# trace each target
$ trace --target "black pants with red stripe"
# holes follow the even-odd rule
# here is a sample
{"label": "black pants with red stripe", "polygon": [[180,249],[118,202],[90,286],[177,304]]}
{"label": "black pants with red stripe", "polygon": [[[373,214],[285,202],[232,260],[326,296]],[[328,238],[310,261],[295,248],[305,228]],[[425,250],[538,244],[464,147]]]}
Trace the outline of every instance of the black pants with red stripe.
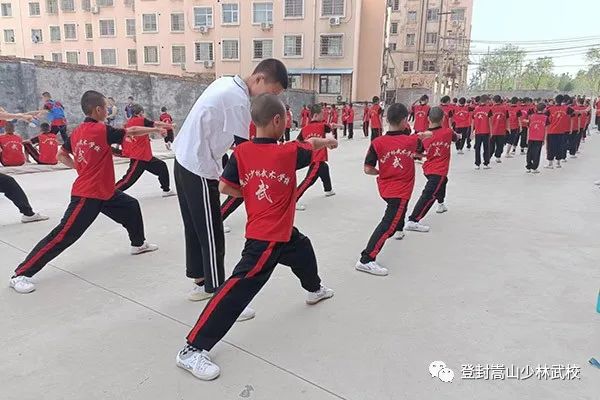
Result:
{"label": "black pants with red stripe", "polygon": [[122,192],[117,190],[109,200],[103,200],[73,196],[65,213],[59,224],[44,238],[37,244],[15,271],[16,276],[22,275],[31,277],[41,270],[45,265],[60,254],[79,239],[97,217],[101,213],[123,226],[128,232],[131,246],[142,246],[145,240],[142,214],[138,201],[134,198]]}
{"label": "black pants with red stripe", "polygon": [[361,257],[360,261],[363,263],[367,263],[375,260],[388,238],[392,236],[397,231],[402,231],[404,227],[404,223],[408,200],[397,198],[386,198],[387,207],[381,221],[375,229],[370,238],[366,247],[361,253]]}
{"label": "black pants with red stripe", "polygon": [[222,220],[225,221],[237,208],[243,204],[243,197],[238,197],[228,196],[226,200],[221,204],[221,210]]}
{"label": "black pants with red stripe", "polygon": [[448,179],[446,176],[437,175],[429,174],[431,175],[426,175],[427,181],[422,193],[414,208],[412,213],[409,218],[410,221],[417,222],[424,218],[436,200],[440,203],[443,203],[445,198]]}
{"label": "black pants with red stripe", "polygon": [[30,216],[34,215],[32,208],[25,193],[15,179],[8,175],[0,173],[0,193],[3,193],[19,210],[23,215]]}
{"label": "black pants with red stripe", "polygon": [[125,191],[131,187],[141,176],[145,170],[158,177],[159,182],[162,190],[166,192],[170,190],[170,180],[168,168],[165,162],[153,156],[149,161],[131,159],[129,167],[125,174],[115,185],[118,190]]}
{"label": "black pants with red stripe", "polygon": [[316,182],[317,178],[320,178],[323,184],[324,191],[328,192],[332,190],[331,178],[330,177],[329,168],[327,162],[314,162],[310,164],[307,174],[305,178],[298,187],[297,194],[297,202],[306,191],[309,188]]}
{"label": "black pants with red stripe", "polygon": [[320,289],[321,282],[318,272],[316,257],[310,240],[294,227],[289,242],[271,242],[248,239],[243,250],[241,259],[234,269],[231,276],[217,291],[215,295],[207,304],[194,327],[187,336],[187,343],[199,349],[209,351],[223,338],[244,309],[258,293],[269,279],[277,264],[281,264],[291,267],[292,272],[299,278],[302,287],[307,291],[314,292]]}

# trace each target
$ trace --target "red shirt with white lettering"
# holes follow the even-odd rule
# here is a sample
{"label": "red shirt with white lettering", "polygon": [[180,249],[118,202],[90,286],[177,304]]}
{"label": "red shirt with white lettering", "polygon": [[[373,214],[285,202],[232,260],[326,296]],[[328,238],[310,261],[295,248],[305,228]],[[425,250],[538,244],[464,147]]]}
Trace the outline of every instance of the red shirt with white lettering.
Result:
{"label": "red shirt with white lettering", "polygon": [[512,130],[518,130],[519,128],[519,121],[521,118],[522,113],[520,109],[520,107],[515,104],[516,105],[510,105],[508,108],[508,115],[509,129]]}
{"label": "red shirt with white lettering", "polygon": [[546,132],[546,128],[549,123],[548,112],[543,112],[541,113],[535,113],[529,115],[529,120],[528,141],[544,141]]}
{"label": "red shirt with white lettering", "polygon": [[490,134],[490,127],[489,122],[492,115],[491,111],[490,106],[484,105],[480,105],[474,108],[473,115],[473,122],[475,134]]}
{"label": "red shirt with white lettering", "polygon": [[[326,123],[322,121],[312,121],[302,129],[298,137],[299,141],[305,141],[310,138],[316,137],[317,138],[325,138],[327,133],[331,132],[331,127]],[[326,162],[328,159],[328,149],[325,147],[318,150],[313,151],[313,156],[312,163],[321,162]]]}
{"label": "red shirt with white lettering", "polygon": [[103,200],[109,200],[115,193],[115,176],[111,144],[121,144],[125,135],[125,130],[114,128],[91,118],[87,117],[84,122],[75,128],[67,143],[63,144],[63,150],[73,154],[75,168],[78,174],[72,188],[71,195],[81,197]]}
{"label": "red shirt with white lettering", "polygon": [[436,175],[447,176],[449,170],[451,155],[451,144],[456,135],[453,130],[449,128],[438,127],[428,129],[433,132],[433,136],[424,140],[423,141],[423,146],[427,154],[427,158],[423,166],[423,171],[425,175]]}
{"label": "red shirt with white lettering", "polygon": [[569,132],[570,130],[571,119],[570,118],[573,112],[572,108],[565,105],[554,105],[546,107],[550,115],[550,123],[548,131],[548,134],[564,134]]}
{"label": "red shirt with white lettering", "polygon": [[454,109],[453,119],[456,128],[466,128],[471,126],[472,120],[472,109],[466,105],[458,106]]}
{"label": "red shirt with white lettering", "polygon": [[425,131],[428,129],[429,123],[428,117],[430,109],[430,106],[426,104],[418,104],[413,106],[414,124],[414,130],[416,133]]}
{"label": "red shirt with white lettering", "polygon": [[[147,161],[151,160],[153,156],[152,152],[150,139],[149,135],[143,135],[139,136],[126,136],[122,144],[122,152],[123,156],[136,160]],[[127,128],[135,126],[148,127],[154,127],[154,122],[142,116],[135,116],[127,120],[125,127]]]}
{"label": "red shirt with white lettering", "polygon": [[236,147],[226,166],[222,175],[221,181],[233,187],[241,189],[247,214],[246,232],[245,237],[250,239],[273,242],[288,242],[292,233],[295,214],[296,192],[296,170],[308,166],[311,161],[311,146],[295,141],[279,145],[275,139],[265,138],[256,138],[251,141],[245,142]]}
{"label": "red shirt with white lettering", "polygon": [[380,195],[383,199],[394,198],[398,198],[409,200],[412,195],[415,179],[415,170],[413,157],[416,155],[420,140],[417,135],[407,135],[400,131],[390,131],[384,135],[376,138],[371,144],[365,160],[365,164],[374,167],[378,165],[379,173],[377,178],[377,182]]}
{"label": "red shirt with white lettering", "polygon": [[379,104],[375,104],[370,107],[369,114],[369,119],[371,128],[380,129],[382,128],[382,122],[381,118],[382,110]]}
{"label": "red shirt with white lettering", "polygon": [[23,150],[22,139],[20,135],[12,133],[14,134],[4,134],[0,135],[0,149],[2,150],[0,154],[0,161],[2,165],[7,166],[22,166],[25,162],[25,156]]}
{"label": "red shirt with white lettering", "polygon": [[490,133],[495,136],[505,135],[507,130],[508,111],[507,107],[503,104],[495,104],[491,106],[492,117],[491,115],[492,126]]}
{"label": "red shirt with white lettering", "polygon": [[442,121],[442,127],[447,128],[451,127],[450,126],[450,120],[452,119],[454,112],[455,107],[451,104],[440,104],[439,108],[440,107],[444,113],[444,117]]}
{"label": "red shirt with white lettering", "polygon": [[36,137],[31,139],[32,143],[37,143],[39,148],[39,159],[40,163],[45,164],[54,165],[58,162],[57,158],[58,146],[57,135],[53,133],[42,133]]}

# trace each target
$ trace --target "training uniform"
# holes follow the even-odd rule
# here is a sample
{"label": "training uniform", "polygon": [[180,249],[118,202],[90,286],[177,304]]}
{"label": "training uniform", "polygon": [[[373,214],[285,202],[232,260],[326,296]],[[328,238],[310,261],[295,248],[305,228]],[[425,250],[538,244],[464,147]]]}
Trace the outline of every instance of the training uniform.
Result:
{"label": "training uniform", "polygon": [[304,107],[301,112],[301,122],[300,126],[301,128],[307,125],[310,120],[310,111],[308,108]]}
{"label": "training uniform", "polygon": [[[161,121],[168,124],[172,124],[173,123],[173,119],[171,115],[169,113],[165,112],[160,114],[159,119]],[[167,129],[167,134],[164,138],[165,143],[173,143],[174,139],[174,131],[171,129]]]}
{"label": "training uniform", "polygon": [[535,105],[530,103],[528,104],[524,104],[521,106],[521,110],[522,122],[521,120],[522,128],[520,134],[520,145],[521,153],[523,153],[528,144],[528,127],[529,123],[526,117],[531,114],[535,113],[536,111]]}
{"label": "training uniform", "polygon": [[0,163],[4,166],[22,166],[25,162],[25,157],[24,153],[22,140],[21,136],[15,133],[10,134],[4,134],[0,135]]}
{"label": "training uniform", "polygon": [[455,108],[453,116],[454,129],[459,136],[458,140],[456,142],[456,149],[461,152],[466,144],[469,149],[471,148],[471,142],[470,138],[471,134],[472,116],[472,108],[467,105],[462,105]]}
{"label": "training uniform", "polygon": [[[309,187],[310,187],[316,182],[317,178],[321,179],[323,186],[325,192],[332,192],[332,187],[328,163],[327,165],[328,155],[328,148],[322,148],[312,153],[312,159],[306,176],[298,187],[297,194],[297,200],[299,200]],[[297,140],[304,141],[314,137],[319,138],[325,138],[326,134],[327,133],[331,132],[331,128],[327,123],[320,121],[313,121],[301,130]]]}
{"label": "training uniform", "polygon": [[0,173],[0,193],[3,193],[8,199],[12,201],[14,205],[18,208],[21,213],[26,216],[33,216],[34,212],[31,206],[25,193],[15,179],[8,175]]}
{"label": "training uniform", "polygon": [[355,112],[353,107],[348,107],[347,111],[346,112],[346,119],[345,130],[347,127],[348,133],[348,137],[349,139],[353,139],[354,129],[354,124]]}
{"label": "training uniform", "polygon": [[51,127],[51,132],[60,135],[64,143],[68,142],[67,125],[67,121],[64,112],[64,108],[61,102],[53,100],[49,100],[44,104],[43,108],[48,111],[47,118],[49,120]]}
{"label": "training uniform", "polygon": [[475,153],[475,166],[481,166],[481,148],[483,145],[483,161],[484,165],[488,165],[490,160],[491,155],[489,150],[490,136],[490,118],[493,116],[489,105],[478,105],[473,112],[473,129],[475,132],[475,143],[474,147]]}
{"label": "training uniform", "polygon": [[507,129],[507,122],[509,115],[507,108],[504,104],[495,104],[491,106],[491,120],[490,155],[494,155],[496,158],[500,158],[503,152]]}
{"label": "training uniform", "polygon": [[549,161],[566,159],[566,145],[567,135],[570,130],[571,120],[571,116],[574,112],[572,108],[565,105],[552,105],[547,107],[547,109],[550,114],[550,122],[548,130],[547,142],[546,146],[547,152],[547,160]]}
{"label": "training uniform", "polygon": [[[58,146],[57,135],[53,133],[42,133],[31,139],[31,143],[25,143],[24,146],[25,152],[34,159],[36,163],[47,165],[56,165],[58,162],[57,158]],[[37,149],[33,145],[35,144],[39,145]]]}
{"label": "training uniform", "polygon": [[383,111],[379,104],[373,104],[369,109],[369,122],[371,129],[371,141],[377,137],[381,136],[382,130],[382,117]]}
{"label": "training uniform", "polygon": [[[330,118],[329,122],[331,125],[335,125],[338,124],[339,119],[339,115],[337,109],[332,109],[330,114]],[[332,132],[335,139],[337,139],[338,138],[337,133],[337,127],[333,127],[335,128],[332,128]]]}
{"label": "training uniform", "polygon": [[507,107],[508,112],[508,116],[509,130],[510,131],[507,143],[508,145],[517,147],[521,132],[521,122],[522,112],[520,107],[516,104],[512,104]]}
{"label": "training uniform", "polygon": [[426,104],[417,104],[412,107],[412,115],[414,119],[414,129],[415,133],[423,132],[427,130],[429,125],[428,115],[431,107]]}
{"label": "training uniform", "polygon": [[302,287],[309,292],[319,291],[321,284],[315,254],[309,239],[301,233],[293,226],[296,200],[296,170],[306,167],[311,161],[311,151],[309,147],[297,142],[290,142],[277,146],[276,139],[257,138],[252,141],[237,146],[220,179],[230,186],[241,189],[248,217],[246,228],[246,240],[241,259],[235,267],[231,276],[208,303],[187,337],[188,344],[200,350],[210,351],[217,342],[226,334],[238,317],[269,279],[278,263],[291,267],[292,271],[299,279]]}
{"label": "training uniform", "polygon": [[442,122],[442,127],[446,128],[450,128],[451,126],[451,121],[453,117],[455,106],[451,104],[445,103],[447,104],[440,104],[439,106],[442,110],[444,114],[444,116]]}
{"label": "training uniform", "polygon": [[116,129],[88,117],[72,133],[71,137],[63,146],[64,150],[73,154],[75,167],[78,176],[73,184],[70,203],[58,226],[37,244],[15,271],[15,276],[23,276],[31,277],[39,271],[49,262],[79,239],[100,213],[125,227],[128,232],[131,246],[138,247],[143,245],[145,240],[142,216],[139,204],[135,198],[115,189],[114,167],[110,145],[122,143],[126,130]]}
{"label": "training uniform", "polygon": [[529,130],[528,135],[529,137],[526,164],[526,170],[535,170],[539,167],[541,151],[546,135],[546,129],[549,124],[549,112],[543,112],[541,113],[532,113],[528,115],[529,123]]}
{"label": "training uniform", "polygon": [[370,108],[369,106],[365,104],[363,111],[363,125],[362,125],[364,137],[368,137],[369,135],[369,126],[370,112]]}

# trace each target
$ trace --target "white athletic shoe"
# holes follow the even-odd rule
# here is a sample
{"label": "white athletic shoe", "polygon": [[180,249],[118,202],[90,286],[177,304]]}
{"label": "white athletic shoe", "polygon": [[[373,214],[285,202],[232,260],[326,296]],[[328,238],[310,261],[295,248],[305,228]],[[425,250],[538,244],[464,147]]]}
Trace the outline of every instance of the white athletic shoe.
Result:
{"label": "white athletic shoe", "polygon": [[29,216],[23,215],[21,219],[21,222],[24,223],[28,223],[47,220],[49,219],[49,217],[38,213],[33,214],[35,215]]}
{"label": "white athletic shoe", "polygon": [[379,276],[384,276],[388,275],[388,270],[385,268],[379,265],[376,261],[372,261],[367,263],[363,263],[359,261],[356,263],[355,268],[356,270]]}
{"label": "white athletic shoe", "polygon": [[181,368],[187,370],[199,379],[209,381],[217,378],[220,374],[220,368],[212,362],[207,351],[198,351],[188,350],[187,346],[178,353],[176,359],[176,365]]}
{"label": "white athletic shoe", "polygon": [[149,243],[147,242],[143,242],[145,243],[141,246],[137,247],[133,246],[131,248],[131,254],[133,255],[137,255],[150,252],[153,252],[159,249],[158,245]]}
{"label": "white athletic shoe", "polygon": [[225,234],[226,232],[226,234],[231,232],[231,228],[229,226],[225,225],[223,226],[224,232]]}
{"label": "white athletic shoe", "polygon": [[203,301],[211,298],[214,294],[215,293],[207,293],[204,288],[203,286],[200,286],[194,283],[194,287],[190,291],[187,296],[188,301]]}
{"label": "white athletic shoe", "polygon": [[457,154],[462,154],[460,155],[464,154],[463,150],[459,150],[458,149]]}
{"label": "white athletic shoe", "polygon": [[554,167],[552,163],[549,163],[549,164],[544,167],[544,168],[549,169],[553,169]]}
{"label": "white athletic shoe", "polygon": [[404,231],[396,231],[393,236],[394,239],[397,240],[402,240],[405,236],[405,235]]}
{"label": "white athletic shoe", "polygon": [[314,305],[323,300],[328,299],[334,296],[334,291],[331,289],[323,285],[321,285],[319,290],[315,292],[308,292],[307,294],[306,303],[310,305]]}
{"label": "white athletic shoe", "polygon": [[577,155],[570,155],[571,160],[572,159],[574,159],[578,158]]}
{"label": "white athletic shoe", "polygon": [[600,186],[600,180],[598,180],[594,182],[594,185]]}
{"label": "white athletic shoe", "polygon": [[531,172],[534,174],[538,174],[541,172],[539,170],[535,169]]}
{"label": "white athletic shoe", "polygon": [[238,317],[235,322],[240,322],[252,319],[254,318],[256,314],[255,310],[249,307],[246,307]]}
{"label": "white athletic shoe", "polygon": [[178,194],[176,192],[171,189],[172,190],[167,191],[163,191],[162,196],[163,198],[175,196]]}
{"label": "white athletic shoe", "polygon": [[17,292],[21,294],[25,294],[33,292],[36,288],[31,278],[24,276],[18,276],[10,279],[9,286]]}
{"label": "white athletic shoe", "polygon": [[447,212],[448,210],[447,206],[443,203],[439,203],[437,208],[436,213],[440,214],[443,213]]}
{"label": "white athletic shoe", "polygon": [[474,169],[476,170],[480,170],[482,168],[480,166],[476,165],[475,165]]}
{"label": "white athletic shoe", "polygon": [[526,171],[526,173],[530,173],[533,171],[530,169],[526,169],[525,173]]}
{"label": "white athletic shoe", "polygon": [[490,169],[491,169],[491,166],[489,165],[485,165],[484,164],[483,169],[487,169],[485,170]]}
{"label": "white athletic shoe", "polygon": [[410,220],[406,223],[405,228],[406,230],[411,231],[420,232],[424,233],[429,232],[430,228],[431,227],[422,224],[418,222],[410,221]]}
{"label": "white athletic shoe", "polygon": [[497,158],[495,159],[496,163],[502,163],[502,162],[501,158]]}
{"label": "white athletic shoe", "polygon": [[334,196],[336,193],[332,190],[330,191],[325,191],[325,196],[328,197]]}
{"label": "white athletic shoe", "polygon": [[306,210],[306,206],[302,204],[296,203],[296,210],[299,211],[304,211]]}

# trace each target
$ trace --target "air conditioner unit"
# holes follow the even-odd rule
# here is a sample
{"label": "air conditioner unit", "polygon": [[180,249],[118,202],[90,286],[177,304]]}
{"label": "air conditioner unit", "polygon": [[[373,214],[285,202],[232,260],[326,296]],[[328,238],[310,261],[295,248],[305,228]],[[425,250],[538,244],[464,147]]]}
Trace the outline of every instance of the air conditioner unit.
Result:
{"label": "air conditioner unit", "polygon": [[185,63],[181,63],[180,66],[180,67],[182,71],[186,71],[186,65]]}
{"label": "air conditioner unit", "polygon": [[204,61],[204,67],[208,69],[213,68],[214,66],[214,61],[210,60],[206,60],[208,61]]}
{"label": "air conditioner unit", "polygon": [[202,34],[207,34],[209,30],[209,27],[207,26],[200,26],[198,29],[198,31]]}
{"label": "air conditioner unit", "polygon": [[273,26],[272,24],[267,22],[263,22],[262,24],[261,22],[261,29],[265,31],[271,30]]}
{"label": "air conditioner unit", "polygon": [[91,8],[91,13],[94,14],[98,14],[100,11],[99,7],[97,5],[93,5]]}
{"label": "air conditioner unit", "polygon": [[339,17],[331,17],[329,20],[330,27],[331,26],[337,26],[341,25],[341,18]]}

